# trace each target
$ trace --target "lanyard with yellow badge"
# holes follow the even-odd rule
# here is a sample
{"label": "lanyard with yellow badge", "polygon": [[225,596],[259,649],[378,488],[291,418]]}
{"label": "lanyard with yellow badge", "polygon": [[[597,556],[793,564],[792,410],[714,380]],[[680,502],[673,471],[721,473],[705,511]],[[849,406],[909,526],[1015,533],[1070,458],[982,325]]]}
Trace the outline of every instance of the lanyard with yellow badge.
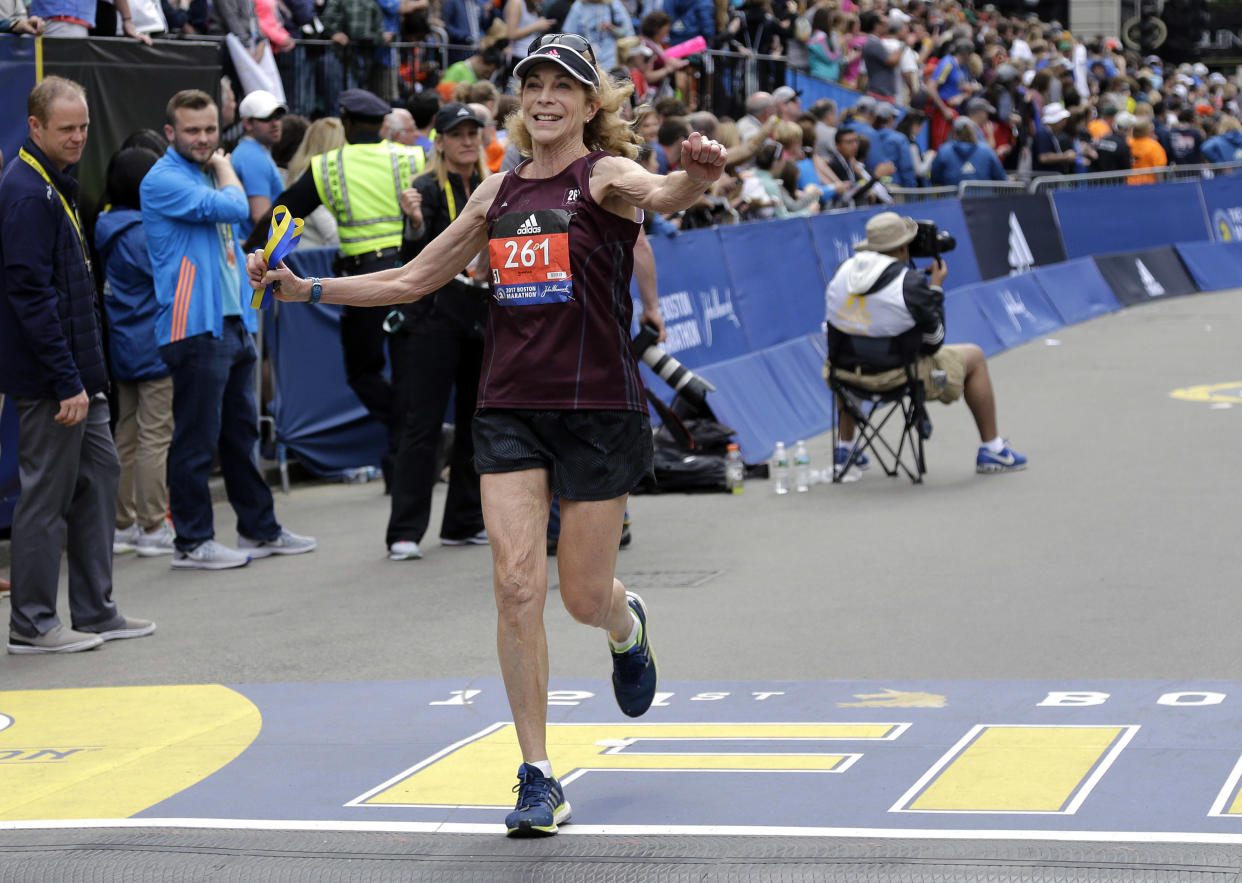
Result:
{"label": "lanyard with yellow badge", "polygon": [[33,168],[47,183],[50,190],[55,192],[60,199],[65,212],[75,230],[87,269],[91,270],[91,262],[79,218],[76,211],[65,197],[52,181],[47,172],[39,162],[24,147],[19,150],[19,157]]}

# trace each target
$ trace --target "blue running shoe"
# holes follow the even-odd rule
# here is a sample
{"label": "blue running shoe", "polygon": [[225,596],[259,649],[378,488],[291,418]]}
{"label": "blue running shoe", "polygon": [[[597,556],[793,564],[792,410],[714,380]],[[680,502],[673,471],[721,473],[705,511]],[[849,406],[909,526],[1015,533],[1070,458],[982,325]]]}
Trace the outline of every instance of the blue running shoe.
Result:
{"label": "blue running shoe", "polygon": [[[837,450],[832,452],[832,465],[838,467],[843,467],[850,456],[851,448],[845,447],[838,447]],[[861,469],[867,469],[871,468],[871,458],[860,450],[854,456],[854,465]]]}
{"label": "blue running shoe", "polygon": [[623,650],[611,649],[614,668],[612,679],[616,699],[619,707],[627,716],[638,717],[645,713],[653,702],[656,690],[658,674],[655,657],[649,646],[647,631],[647,617],[644,601],[634,592],[626,592],[628,605],[638,619],[639,625],[638,634],[633,643]]}
{"label": "blue running shoe", "polygon": [[519,783],[513,789],[518,795],[515,810],[506,816],[506,825],[509,836],[520,837],[550,836],[557,833],[559,825],[569,823],[571,816],[571,807],[564,797],[563,788],[557,779],[544,776],[538,768],[524,762],[518,770]]}
{"label": "blue running shoe", "polygon": [[[834,468],[839,472],[845,468],[852,448],[837,446],[834,452]],[[861,449],[854,454],[853,463],[860,469],[865,470],[870,467],[871,461]]]}
{"label": "blue running shoe", "polygon": [[978,450],[976,472],[983,474],[1018,471],[1024,469],[1027,464],[1027,458],[1011,449],[1007,443],[1000,453],[993,453],[985,447],[981,446]]}

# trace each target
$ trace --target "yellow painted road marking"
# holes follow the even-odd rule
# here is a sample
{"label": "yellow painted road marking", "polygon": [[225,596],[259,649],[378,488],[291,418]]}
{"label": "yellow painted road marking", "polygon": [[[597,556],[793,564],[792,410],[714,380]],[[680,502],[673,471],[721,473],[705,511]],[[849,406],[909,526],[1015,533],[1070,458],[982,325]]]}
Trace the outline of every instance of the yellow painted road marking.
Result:
{"label": "yellow painted road marking", "polygon": [[1175,390],[1169,394],[1174,399],[1196,402],[1227,403],[1242,403],[1242,381],[1234,382],[1200,385]]}
{"label": "yellow painted road marking", "polygon": [[0,712],[13,722],[0,731],[0,820],[127,818],[201,781],[237,757],[255,739],[262,725],[259,711],[246,697],[221,685],[98,688],[39,691],[0,691]]}
{"label": "yellow painted road marking", "polygon": [[1242,759],[1239,758],[1208,812],[1209,817],[1232,817],[1236,818],[1242,815]]}
{"label": "yellow painted road marking", "polygon": [[955,812],[1074,813],[1089,792],[1136,731],[1137,726],[1028,726],[980,725],[973,728],[895,806],[894,811]]}
{"label": "yellow painted road marking", "polygon": [[838,702],[837,707],[893,707],[910,708],[915,707],[938,708],[946,707],[948,698],[944,695],[922,692],[907,692],[884,688],[881,692],[866,694],[855,694],[856,702]]}
{"label": "yellow painted road marking", "polygon": [[[709,724],[548,724],[548,751],[557,777],[566,780],[579,770],[797,771],[804,772],[842,772],[860,755],[826,749],[822,742],[846,740],[892,740],[907,726],[889,723],[867,724]],[[449,748],[354,800],[349,805],[500,807],[513,804],[511,789],[521,756],[513,723],[499,723]],[[735,752],[729,750],[729,742],[746,743]]]}

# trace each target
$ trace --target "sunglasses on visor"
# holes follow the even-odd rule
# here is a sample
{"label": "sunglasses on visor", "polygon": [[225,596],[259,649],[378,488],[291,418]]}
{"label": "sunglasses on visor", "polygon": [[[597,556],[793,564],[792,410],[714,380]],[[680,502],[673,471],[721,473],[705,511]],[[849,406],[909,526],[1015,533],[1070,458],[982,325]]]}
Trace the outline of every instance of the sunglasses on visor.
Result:
{"label": "sunglasses on visor", "polygon": [[538,49],[550,46],[561,46],[576,52],[586,57],[593,65],[597,62],[590,42],[578,34],[566,33],[552,33],[541,35],[531,42],[528,48],[528,54],[533,53]]}

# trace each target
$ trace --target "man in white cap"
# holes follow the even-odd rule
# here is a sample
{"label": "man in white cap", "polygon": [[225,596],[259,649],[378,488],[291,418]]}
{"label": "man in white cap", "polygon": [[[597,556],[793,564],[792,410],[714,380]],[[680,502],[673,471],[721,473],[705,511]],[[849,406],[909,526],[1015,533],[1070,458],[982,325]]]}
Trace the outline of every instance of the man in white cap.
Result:
{"label": "man in white cap", "polygon": [[[921,273],[910,262],[910,247],[921,227],[914,219],[885,211],[867,221],[866,239],[856,245],[858,253],[839,266],[826,290],[827,344],[830,364],[853,385],[870,390],[893,389],[906,381],[905,366],[909,354],[917,353],[916,366],[928,399],[949,403],[964,395],[981,436],[975,466],[979,474],[1022,470],[1028,459],[1010,448],[998,432],[993,390],[983,351],[975,344],[945,345],[944,283],[949,270],[942,256]],[[839,408],[840,442],[834,454],[834,468],[839,474],[866,468],[868,461],[857,452],[851,457],[857,425],[849,413]]]}
{"label": "man in white cap", "polygon": [[772,94],[772,98],[775,104],[776,114],[782,119],[788,121],[796,121],[802,113],[800,101],[800,94],[791,87],[786,85],[775,89]]}
{"label": "man in white cap", "polygon": [[1072,174],[1077,157],[1072,138],[1065,133],[1066,123],[1071,115],[1061,102],[1051,102],[1044,106],[1041,119],[1042,124],[1036,134],[1034,145],[1032,171],[1050,174]]}
{"label": "man in white cap", "polygon": [[249,218],[239,226],[242,240],[248,237],[255,224],[266,215],[284,188],[279,170],[270,154],[271,147],[280,140],[282,132],[282,118],[287,111],[287,106],[268,91],[256,90],[247,94],[237,109],[245,134],[231,155],[231,162],[242,184],[249,203]]}
{"label": "man in white cap", "polygon": [[901,54],[898,66],[898,80],[896,98],[896,103],[903,106],[908,105],[912,95],[919,91],[921,66],[917,55],[910,45],[911,33],[909,25],[912,17],[901,9],[893,8],[888,12],[888,34],[883,40],[885,48],[891,52],[900,50]]}

